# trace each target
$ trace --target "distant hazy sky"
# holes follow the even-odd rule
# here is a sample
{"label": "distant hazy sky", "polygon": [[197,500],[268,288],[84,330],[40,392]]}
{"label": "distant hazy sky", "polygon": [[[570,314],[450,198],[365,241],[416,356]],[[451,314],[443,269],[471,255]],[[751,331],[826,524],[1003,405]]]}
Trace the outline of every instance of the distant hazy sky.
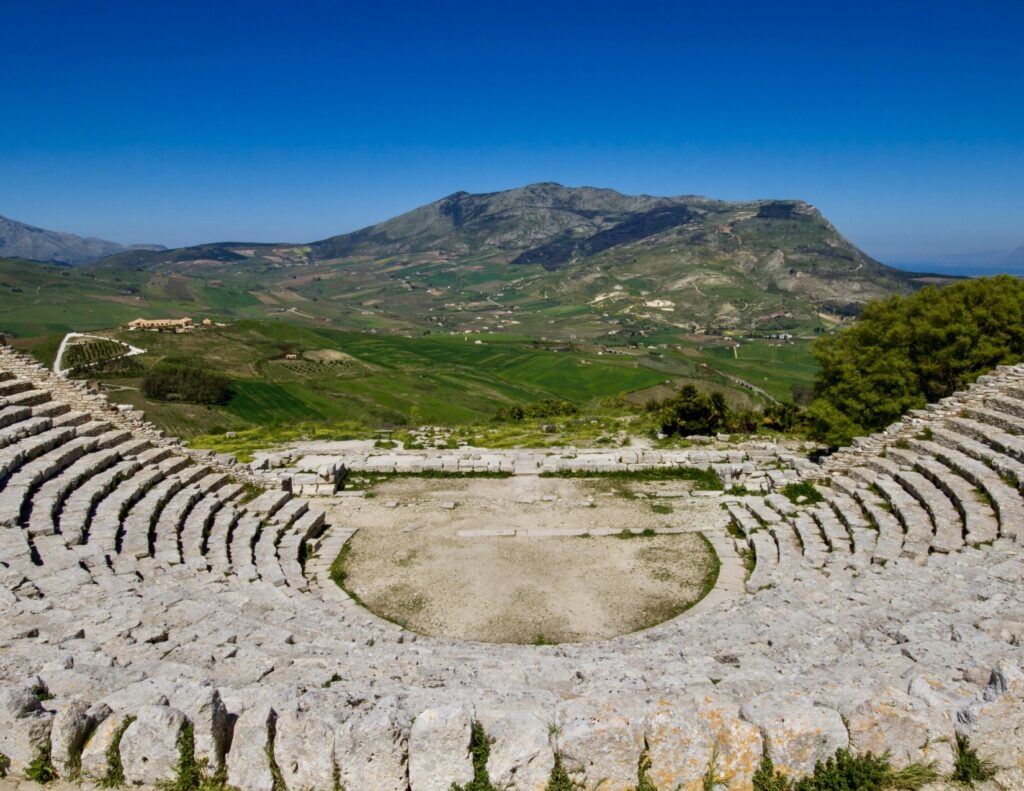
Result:
{"label": "distant hazy sky", "polygon": [[176,245],[215,240],[313,240],[370,224],[458,190],[492,191],[539,181],[612,187],[628,193],[701,194],[722,198],[796,197],[815,203],[853,242],[885,261],[1024,246],[1024,3],[995,0],[908,2],[542,2],[407,2],[34,0],[0,5],[0,214],[42,226],[125,241]]}

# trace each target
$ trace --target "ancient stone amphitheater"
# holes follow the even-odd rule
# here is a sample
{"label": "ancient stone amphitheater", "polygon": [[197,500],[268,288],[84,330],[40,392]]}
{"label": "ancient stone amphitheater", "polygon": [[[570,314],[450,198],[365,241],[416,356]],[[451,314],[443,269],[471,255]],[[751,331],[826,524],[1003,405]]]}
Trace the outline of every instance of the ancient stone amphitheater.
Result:
{"label": "ancient stone amphitheater", "polygon": [[343,525],[325,525],[323,514],[265,481],[187,453],[141,420],[5,349],[0,360],[0,747],[14,777],[47,752],[60,776],[108,777],[118,762],[128,783],[152,785],[172,775],[183,733],[193,732],[195,755],[212,767],[224,764],[229,784],[253,790],[444,791],[471,778],[471,723],[479,722],[493,741],[487,766],[493,783],[515,789],[544,789],[557,753],[575,778],[611,791],[635,786],[641,753],[658,788],[700,788],[711,761],[728,789],[750,788],[752,773],[766,748],[783,771],[799,775],[839,748],[890,753],[895,764],[924,760],[951,769],[958,730],[1000,765],[1001,787],[1024,788],[1024,586],[1024,502],[1024,367],[999,369],[973,387],[799,474],[818,483],[821,503],[796,506],[781,496],[742,498],[728,504],[736,527],[757,554],[746,592],[640,633],[602,642],[542,647],[465,643],[420,637],[366,613],[327,579],[326,568],[348,536]]}

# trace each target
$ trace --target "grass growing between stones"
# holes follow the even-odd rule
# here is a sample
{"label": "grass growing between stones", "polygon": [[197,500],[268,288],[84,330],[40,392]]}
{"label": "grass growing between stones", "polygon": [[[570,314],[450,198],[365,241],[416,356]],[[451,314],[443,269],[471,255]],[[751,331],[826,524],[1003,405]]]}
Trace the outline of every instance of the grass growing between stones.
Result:
{"label": "grass growing between stones", "polygon": [[194,726],[189,722],[182,731],[178,740],[179,759],[176,765],[174,778],[158,784],[159,791],[221,791],[227,788],[225,774],[223,768],[210,772],[206,759],[196,760],[194,749]]}
{"label": "grass growing between stones", "polygon": [[956,756],[954,770],[951,776],[952,780],[969,788],[974,788],[976,782],[983,782],[989,780],[996,774],[997,768],[993,762],[978,755],[975,749],[970,746],[969,737],[957,733],[956,738]]}
{"label": "grass growing between stones", "polygon": [[554,762],[545,791],[581,791],[582,786],[572,780],[565,768],[560,754],[555,752]]}
{"label": "grass growing between stones", "polygon": [[809,505],[818,503],[823,501],[823,497],[817,490],[812,483],[805,481],[803,482],[786,484],[781,490],[782,494],[795,504],[800,504]]}
{"label": "grass growing between stones", "polygon": [[46,747],[40,747],[35,756],[26,768],[25,773],[26,777],[34,782],[41,784],[46,784],[57,778],[57,773],[51,761],[49,742]]}
{"label": "grass growing between stones", "polygon": [[845,749],[841,749],[824,762],[816,763],[813,774],[795,781],[790,779],[775,769],[767,749],[753,778],[753,791],[915,791],[941,777],[933,764],[913,763],[899,769],[893,767],[888,753],[876,757],[870,752],[857,756]]}
{"label": "grass growing between stones", "polygon": [[112,737],[111,742],[106,751],[107,770],[104,776],[99,780],[98,785],[102,788],[110,789],[124,786],[125,780],[120,753],[120,744],[126,730],[135,720],[135,716],[128,716],[119,724]]}
{"label": "grass growing between stones", "polygon": [[487,767],[490,750],[491,740],[487,735],[481,723],[473,721],[471,731],[470,751],[473,768],[473,779],[465,785],[460,785],[456,783],[451,784],[450,791],[501,791],[491,783]]}
{"label": "grass growing between stones", "polygon": [[11,763],[10,758],[6,754],[0,753],[0,779],[5,778],[9,770]]}

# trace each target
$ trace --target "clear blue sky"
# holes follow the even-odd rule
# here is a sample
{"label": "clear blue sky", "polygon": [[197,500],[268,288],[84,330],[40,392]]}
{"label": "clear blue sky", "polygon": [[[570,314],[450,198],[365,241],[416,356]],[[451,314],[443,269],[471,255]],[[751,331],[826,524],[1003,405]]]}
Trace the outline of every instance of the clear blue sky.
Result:
{"label": "clear blue sky", "polygon": [[361,227],[461,189],[487,192],[543,180],[655,194],[697,193],[722,198],[795,197],[813,202],[851,239],[882,260],[903,261],[1024,245],[1024,4],[1017,2],[679,2],[306,2],[35,0],[4,4],[0,130],[0,214],[43,226],[130,242],[190,243],[218,240],[311,240]]}

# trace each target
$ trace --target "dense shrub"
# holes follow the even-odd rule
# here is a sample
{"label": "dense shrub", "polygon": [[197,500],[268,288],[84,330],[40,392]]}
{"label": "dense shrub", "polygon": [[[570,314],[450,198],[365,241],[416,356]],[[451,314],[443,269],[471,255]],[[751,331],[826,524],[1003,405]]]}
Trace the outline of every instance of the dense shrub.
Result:
{"label": "dense shrub", "polygon": [[939,774],[932,765],[913,763],[900,769],[894,769],[888,755],[876,756],[870,753],[856,755],[845,749],[839,749],[835,755],[815,765],[813,774],[794,782],[776,770],[766,752],[753,778],[754,791],[914,791],[939,778]]}
{"label": "dense shrub", "polygon": [[517,421],[528,419],[539,419],[570,416],[579,412],[576,406],[570,402],[564,400],[547,398],[525,405],[518,405],[501,409],[495,415],[496,420]]}
{"label": "dense shrub", "polygon": [[884,428],[910,409],[923,407],[958,390],[999,364],[1015,363],[1024,359],[1024,281],[1003,275],[961,282],[941,289],[928,287],[908,297],[897,296],[869,304],[855,322],[845,330],[817,341],[813,352],[820,366],[815,388],[815,399],[806,413],[812,433],[818,439],[834,446],[849,442],[852,437]]}
{"label": "dense shrub", "polygon": [[729,412],[724,396],[719,390],[706,395],[691,385],[684,385],[676,395],[660,403],[658,407],[662,433],[671,436],[705,435],[714,433],[725,427]]}
{"label": "dense shrub", "polygon": [[161,364],[150,369],[143,378],[142,387],[143,394],[148,398],[159,400],[174,400],[197,404],[214,405],[227,403],[232,394],[230,382],[226,377],[204,368],[182,365]]}

